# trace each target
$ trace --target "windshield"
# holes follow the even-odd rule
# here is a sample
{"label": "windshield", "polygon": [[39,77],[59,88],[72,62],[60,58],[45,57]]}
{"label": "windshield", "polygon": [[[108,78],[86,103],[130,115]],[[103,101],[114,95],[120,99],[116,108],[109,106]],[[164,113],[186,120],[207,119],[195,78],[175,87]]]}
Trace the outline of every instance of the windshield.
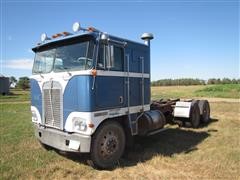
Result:
{"label": "windshield", "polygon": [[84,42],[68,45],[54,48],[54,49],[47,50],[39,52],[36,53],[34,62],[33,71],[34,74],[43,73],[48,73],[52,71],[52,70],[56,72],[67,71],[86,70],[92,68],[93,64],[93,53],[94,45],[93,41],[86,41]]}

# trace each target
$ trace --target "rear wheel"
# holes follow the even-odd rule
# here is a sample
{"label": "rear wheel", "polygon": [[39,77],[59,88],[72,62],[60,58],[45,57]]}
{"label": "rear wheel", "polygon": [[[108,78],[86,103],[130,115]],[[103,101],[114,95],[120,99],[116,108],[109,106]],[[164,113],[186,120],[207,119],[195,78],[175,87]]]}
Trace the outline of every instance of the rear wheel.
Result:
{"label": "rear wheel", "polygon": [[206,123],[208,123],[210,120],[210,108],[209,104],[207,100],[200,100],[198,104],[200,111],[200,116],[201,122]]}
{"label": "rear wheel", "polygon": [[200,123],[200,112],[198,104],[198,101],[193,101],[191,106],[190,117],[190,121],[192,125],[193,128],[198,128]]}
{"label": "rear wheel", "polygon": [[124,131],[122,127],[118,122],[110,121],[101,125],[97,131],[94,135],[92,139],[91,154],[91,158],[93,163],[97,168],[104,169],[112,168],[117,163],[124,151],[125,147],[125,135]]}

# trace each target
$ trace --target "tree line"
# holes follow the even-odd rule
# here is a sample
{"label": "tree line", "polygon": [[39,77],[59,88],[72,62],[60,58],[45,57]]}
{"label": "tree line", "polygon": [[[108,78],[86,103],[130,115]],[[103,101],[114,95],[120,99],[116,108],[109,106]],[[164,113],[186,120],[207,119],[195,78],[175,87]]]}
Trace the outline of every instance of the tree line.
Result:
{"label": "tree line", "polygon": [[9,78],[10,84],[10,88],[11,86],[11,85],[15,84],[16,86],[14,87],[25,90],[30,88],[30,79],[27,77],[21,77],[17,80],[14,76],[12,76]]}
{"label": "tree line", "polygon": [[[181,86],[182,85],[186,86],[191,85],[201,85],[220,84],[240,84],[240,79],[236,79],[222,78],[223,79],[217,78],[211,78],[207,80],[198,79],[188,78],[183,78],[179,79],[162,79],[155,81],[151,82],[151,85],[154,86],[175,86],[177,85]],[[16,83],[16,88],[17,88],[25,90],[30,88],[30,79],[27,77],[21,77],[17,80],[14,76],[10,77],[10,85],[14,83],[15,85]]]}
{"label": "tree line", "polygon": [[240,84],[240,79],[235,79],[225,78],[219,79],[221,78],[211,78],[207,80],[198,79],[188,78],[183,78],[179,79],[162,79],[155,81],[151,82],[151,85],[154,86],[171,86],[182,85],[186,86],[191,85],[202,85],[219,84]]}

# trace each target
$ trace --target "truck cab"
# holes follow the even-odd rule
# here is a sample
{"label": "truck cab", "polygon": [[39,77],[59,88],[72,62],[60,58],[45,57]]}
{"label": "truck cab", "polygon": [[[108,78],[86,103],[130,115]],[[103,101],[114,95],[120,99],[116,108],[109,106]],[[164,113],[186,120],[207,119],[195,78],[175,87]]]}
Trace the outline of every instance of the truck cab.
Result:
{"label": "truck cab", "polygon": [[150,33],[144,33],[141,37],[144,43],[136,42],[122,38],[107,34],[92,27],[86,28],[82,28],[79,23],[74,23],[73,28],[74,33],[64,32],[55,34],[50,39],[46,34],[42,34],[41,38],[42,42],[32,49],[35,53],[34,63],[32,73],[30,80],[31,86],[31,103],[32,121],[34,125],[35,134],[41,144],[45,147],[51,147],[61,151],[83,153],[90,153],[90,157],[92,162],[95,167],[103,169],[110,168],[116,164],[123,153],[125,148],[131,141],[132,137],[137,135],[141,136],[152,135],[166,129],[164,127],[166,123],[175,123],[182,126],[186,122],[190,122],[193,128],[197,128],[201,122],[206,123],[210,121],[210,108],[207,100],[165,100],[161,99],[157,101],[150,102],[150,41],[154,36]]}
{"label": "truck cab", "polygon": [[[79,26],[78,30],[73,34],[66,32],[60,33],[53,35],[51,39],[44,34],[42,36],[42,42],[32,49],[35,53],[34,64],[30,81],[31,85],[31,105],[32,119],[35,129],[35,134],[41,144],[53,147],[60,150],[65,151],[85,153],[91,153],[94,163],[99,167],[107,167],[116,161],[122,155],[126,142],[126,132],[131,135],[138,135],[138,130],[136,119],[143,113],[150,110],[150,46],[146,44],[135,42],[107,34],[93,28],[84,29]],[[102,139],[98,136],[104,130]],[[147,39],[152,39],[151,35]],[[78,32],[82,29],[83,33]]]}

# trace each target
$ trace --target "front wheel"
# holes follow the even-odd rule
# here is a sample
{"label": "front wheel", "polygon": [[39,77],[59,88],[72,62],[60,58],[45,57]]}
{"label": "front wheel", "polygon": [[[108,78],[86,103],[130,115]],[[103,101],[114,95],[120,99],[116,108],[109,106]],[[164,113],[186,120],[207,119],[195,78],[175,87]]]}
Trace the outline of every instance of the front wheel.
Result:
{"label": "front wheel", "polygon": [[93,136],[92,140],[91,153],[91,158],[93,163],[97,168],[104,169],[112,168],[118,161],[122,155],[124,151],[125,147],[125,135],[124,131],[122,127],[118,122],[110,121],[101,125],[98,129]]}

